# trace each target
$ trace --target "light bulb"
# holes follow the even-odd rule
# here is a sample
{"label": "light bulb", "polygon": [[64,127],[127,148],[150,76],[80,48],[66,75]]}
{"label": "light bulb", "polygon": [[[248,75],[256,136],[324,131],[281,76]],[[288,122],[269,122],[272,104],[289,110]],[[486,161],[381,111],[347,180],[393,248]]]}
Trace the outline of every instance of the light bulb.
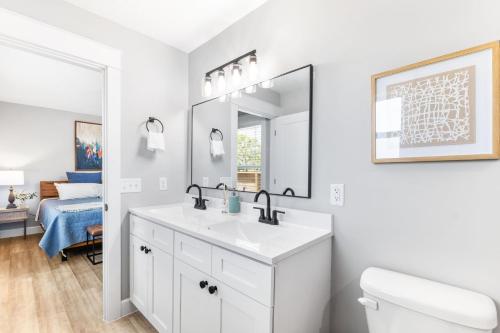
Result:
{"label": "light bulb", "polygon": [[224,94],[224,95],[219,96],[218,100],[223,103],[226,102],[227,97],[228,96]]}
{"label": "light bulb", "polygon": [[207,75],[204,79],[203,90],[203,96],[206,97],[210,97],[212,94],[212,90],[211,77]]}
{"label": "light bulb", "polygon": [[240,98],[241,96],[241,91],[239,90],[237,90],[231,93],[231,98]]}
{"label": "light bulb", "polygon": [[232,66],[232,72],[231,70],[232,76],[232,83],[236,86],[238,86],[241,82],[241,73],[242,75],[241,65],[237,63],[234,63]]}
{"label": "light bulb", "polygon": [[263,82],[262,81],[261,86],[262,88],[267,89],[272,88],[274,85],[273,80],[267,80]]}
{"label": "light bulb", "polygon": [[217,85],[219,92],[224,92],[226,88],[225,71],[222,69],[218,71],[217,78]]}
{"label": "light bulb", "polygon": [[256,55],[251,55],[249,58],[249,66],[248,68],[249,78],[251,81],[255,81],[256,80],[258,76],[258,72],[257,57]]}
{"label": "light bulb", "polygon": [[245,93],[250,94],[252,94],[256,92],[256,86],[254,85],[250,86],[249,86],[245,88]]}

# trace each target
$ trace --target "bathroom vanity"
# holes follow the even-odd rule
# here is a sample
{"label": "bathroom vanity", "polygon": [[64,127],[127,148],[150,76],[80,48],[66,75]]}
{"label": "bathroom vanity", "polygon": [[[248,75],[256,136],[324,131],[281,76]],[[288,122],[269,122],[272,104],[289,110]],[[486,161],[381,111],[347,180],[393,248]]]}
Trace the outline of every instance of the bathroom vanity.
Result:
{"label": "bathroom vanity", "polygon": [[218,199],[210,198],[207,210],[194,210],[192,201],[170,205],[130,209],[130,298],[137,309],[161,332],[190,333],[214,333],[227,332],[250,333],[291,333],[320,332],[328,328],[330,294],[332,215],[283,208],[286,213],[277,226],[268,225],[258,222],[258,212],[252,208],[256,204],[242,203],[242,213],[233,216],[221,213],[221,204]]}

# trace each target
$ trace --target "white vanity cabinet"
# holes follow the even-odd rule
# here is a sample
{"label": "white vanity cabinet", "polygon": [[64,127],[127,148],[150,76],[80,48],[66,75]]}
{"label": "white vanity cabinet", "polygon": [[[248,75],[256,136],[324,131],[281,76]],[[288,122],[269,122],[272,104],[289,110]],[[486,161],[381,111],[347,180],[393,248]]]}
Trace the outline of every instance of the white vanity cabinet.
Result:
{"label": "white vanity cabinet", "polygon": [[160,332],[188,333],[296,333],[328,331],[328,323],[324,321],[330,298],[331,237],[325,237],[314,243],[295,250],[277,262],[258,260],[234,251],[235,247],[226,247],[215,239],[204,237],[197,238],[196,232],[184,232],[166,223],[160,223],[155,219],[148,220],[146,216],[140,217],[131,213],[131,239],[130,243],[131,301]]}
{"label": "white vanity cabinet", "polygon": [[174,333],[216,333],[227,332],[250,333],[272,333],[272,309],[261,304],[208,275],[175,258],[174,279]]}
{"label": "white vanity cabinet", "polygon": [[[173,272],[174,266],[172,253],[165,252],[165,249],[154,245],[154,229],[159,227],[143,220],[136,221],[133,217],[131,220],[132,233],[130,239],[130,297],[132,302],[137,308],[152,324],[159,332],[172,332],[172,324]],[[141,233],[145,228],[149,232]],[[142,237],[134,235],[134,232]]]}

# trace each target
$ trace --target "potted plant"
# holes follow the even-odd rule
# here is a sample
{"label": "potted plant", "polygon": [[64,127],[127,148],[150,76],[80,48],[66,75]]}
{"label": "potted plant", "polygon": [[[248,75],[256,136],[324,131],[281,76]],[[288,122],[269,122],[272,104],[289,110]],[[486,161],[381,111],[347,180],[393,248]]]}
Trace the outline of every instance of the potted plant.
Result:
{"label": "potted plant", "polygon": [[20,207],[25,207],[25,202],[33,199],[38,196],[36,192],[27,192],[23,191],[19,193],[17,193],[15,194],[15,198],[20,201]]}

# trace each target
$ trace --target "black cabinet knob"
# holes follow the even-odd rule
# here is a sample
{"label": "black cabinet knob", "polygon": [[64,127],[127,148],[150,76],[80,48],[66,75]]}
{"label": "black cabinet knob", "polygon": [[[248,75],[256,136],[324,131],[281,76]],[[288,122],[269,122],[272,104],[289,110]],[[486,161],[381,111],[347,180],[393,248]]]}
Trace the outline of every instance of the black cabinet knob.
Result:
{"label": "black cabinet knob", "polygon": [[208,285],[208,281],[200,281],[200,282],[199,284],[201,289],[203,289]]}
{"label": "black cabinet knob", "polygon": [[145,249],[145,253],[147,254],[152,251],[152,250],[146,247]]}
{"label": "black cabinet knob", "polygon": [[208,289],[208,290],[210,294],[214,294],[217,290],[217,286],[210,286]]}
{"label": "black cabinet knob", "polygon": [[140,247],[140,251],[143,251],[147,248],[143,245],[141,246]]}

